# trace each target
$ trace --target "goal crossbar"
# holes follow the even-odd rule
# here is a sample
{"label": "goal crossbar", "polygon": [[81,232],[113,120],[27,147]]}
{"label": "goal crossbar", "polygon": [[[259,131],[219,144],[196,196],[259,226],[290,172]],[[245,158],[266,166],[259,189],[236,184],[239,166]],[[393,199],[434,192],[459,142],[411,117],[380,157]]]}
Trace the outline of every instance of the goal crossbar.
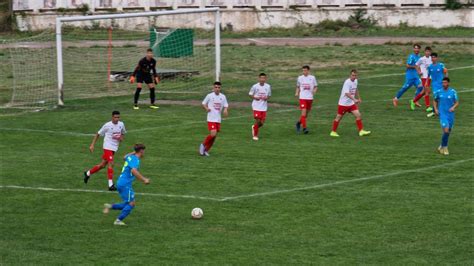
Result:
{"label": "goal crossbar", "polygon": [[220,15],[219,8],[198,8],[196,9],[175,10],[165,11],[139,12],[134,13],[114,14],[95,15],[85,16],[72,16],[56,17],[56,43],[57,65],[58,100],[58,105],[64,105],[64,92],[63,94],[64,84],[62,42],[62,25],[64,22],[85,21],[89,20],[112,19],[123,18],[146,17],[170,15],[211,12],[215,12],[215,80],[220,81],[221,68],[220,64],[221,60],[220,39]]}

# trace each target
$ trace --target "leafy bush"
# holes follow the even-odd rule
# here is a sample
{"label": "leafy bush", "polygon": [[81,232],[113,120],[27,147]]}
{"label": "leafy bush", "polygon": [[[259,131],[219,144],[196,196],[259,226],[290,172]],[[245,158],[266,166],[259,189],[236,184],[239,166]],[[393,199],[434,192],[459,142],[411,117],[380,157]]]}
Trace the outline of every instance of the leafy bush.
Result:
{"label": "leafy bush", "polygon": [[446,9],[454,10],[459,9],[463,7],[463,4],[461,3],[457,0],[446,0],[445,5]]}
{"label": "leafy bush", "polygon": [[315,25],[315,30],[318,31],[328,30],[333,31],[338,31],[346,29],[356,30],[359,29],[366,29],[375,28],[377,25],[377,20],[371,16],[367,16],[367,11],[363,9],[357,9],[346,21],[342,20],[332,20],[326,19]]}

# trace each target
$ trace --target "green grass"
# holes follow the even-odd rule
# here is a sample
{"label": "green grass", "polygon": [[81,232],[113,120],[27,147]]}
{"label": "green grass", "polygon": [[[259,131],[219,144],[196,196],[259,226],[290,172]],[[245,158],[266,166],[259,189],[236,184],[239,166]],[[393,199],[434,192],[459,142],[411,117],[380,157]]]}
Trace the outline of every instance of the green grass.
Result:
{"label": "green grass", "polygon": [[[28,190],[2,188],[0,258],[3,264],[301,264],[450,264],[468,265],[473,263],[473,199],[474,115],[473,68],[467,68],[449,71],[453,86],[458,90],[461,104],[457,111],[456,124],[450,139],[450,156],[444,157],[433,152],[440,142],[441,130],[437,119],[427,119],[423,110],[409,111],[407,103],[414,90],[406,92],[399,108],[394,109],[389,102],[403,81],[403,62],[410,48],[399,46],[359,46],[349,47],[336,46],[307,48],[234,46],[223,46],[223,73],[224,91],[231,103],[248,101],[246,94],[260,71],[268,72],[273,91],[272,102],[284,105],[271,108],[259,142],[250,140],[251,109],[242,107],[231,108],[229,118],[223,121],[222,129],[209,158],[198,157],[196,149],[207,133],[204,112],[197,106],[163,105],[157,112],[144,108],[134,112],[130,107],[131,95],[91,99],[67,99],[65,108],[0,117],[0,185],[99,190],[106,190],[105,172],[94,175],[87,186],[82,183],[81,172],[99,161],[100,144],[92,155],[87,150],[92,137],[75,133],[94,133],[109,117],[112,110],[119,109],[129,132],[117,155],[118,159],[128,152],[133,143],[144,142],[148,147],[140,170],[153,181],[149,186],[135,183],[136,192],[208,197],[217,199],[319,185],[379,175],[384,177],[318,188],[223,201],[143,195],[137,195],[137,207],[126,221],[128,228],[117,228],[112,225],[116,213],[105,216],[101,213],[102,203],[120,200],[117,194]],[[342,83],[352,67],[360,68],[359,85],[364,102],[361,106],[365,128],[374,132],[369,138],[358,138],[353,117],[347,116],[341,123],[339,140],[328,137]],[[310,135],[296,135],[293,128],[299,112],[293,95],[295,80],[303,63],[312,64],[320,84],[315,107],[309,117]],[[449,69],[472,65],[473,51],[469,45],[435,45]],[[209,88],[200,88],[189,94],[161,94],[159,99],[201,100]],[[205,215],[201,221],[191,220],[190,213],[193,207],[203,208]],[[395,172],[417,169],[421,171],[390,175]],[[432,169],[423,168],[450,163],[454,164]],[[400,72],[397,76],[372,77]],[[121,167],[121,161],[117,160],[116,173]]]}

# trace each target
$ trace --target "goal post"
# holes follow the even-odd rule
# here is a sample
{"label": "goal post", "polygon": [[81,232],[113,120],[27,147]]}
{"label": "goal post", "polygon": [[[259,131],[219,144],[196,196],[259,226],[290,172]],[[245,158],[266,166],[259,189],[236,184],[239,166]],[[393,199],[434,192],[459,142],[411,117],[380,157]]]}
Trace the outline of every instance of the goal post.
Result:
{"label": "goal post", "polygon": [[[171,24],[177,25],[181,23],[187,26],[198,27],[191,22],[197,18],[187,18],[187,16],[203,13],[215,14],[207,16],[208,20],[212,16],[213,23],[206,21],[207,24],[213,24],[214,30],[214,41],[213,45],[214,49],[214,58],[210,60],[209,47],[206,48],[206,61],[213,60],[213,64],[206,62],[206,68],[214,68],[214,73],[212,78],[216,81],[220,80],[221,70],[220,15],[219,8],[200,8],[198,9],[189,9],[130,13],[81,16],[68,16],[56,18],[56,54],[57,76],[58,102],[60,106],[64,105],[65,89],[65,71],[64,67],[65,63],[65,56],[63,47],[65,40],[64,29],[66,25],[74,25],[82,22],[97,23],[91,25],[95,26],[101,24],[100,22],[106,21],[110,24],[127,24],[122,22],[127,19],[140,19],[148,21],[147,27],[156,27],[158,23],[162,26],[163,22],[157,22],[156,18],[164,16],[184,16],[181,22],[179,18]],[[171,66],[175,66],[196,64],[190,68],[196,68],[203,64],[203,58],[196,58],[201,54],[198,54],[195,59],[183,57],[172,62],[165,58],[164,61],[169,61],[164,65]],[[107,25],[105,30],[109,40],[108,49],[106,53],[110,61],[111,56],[111,47],[115,47],[110,43],[113,33],[111,33],[111,26]],[[121,66],[126,64],[126,60],[131,61],[127,63],[135,66],[139,59],[135,54],[133,59],[130,55],[128,58],[122,58]],[[157,58],[157,67],[160,67],[160,58]],[[126,57],[127,51],[121,53],[121,56]],[[78,57],[82,60],[87,60],[87,57],[82,58]],[[107,72],[110,73],[110,66],[109,64]],[[89,72],[93,72],[92,65]],[[94,84],[85,84],[89,86]],[[95,64],[91,61],[90,64]]]}

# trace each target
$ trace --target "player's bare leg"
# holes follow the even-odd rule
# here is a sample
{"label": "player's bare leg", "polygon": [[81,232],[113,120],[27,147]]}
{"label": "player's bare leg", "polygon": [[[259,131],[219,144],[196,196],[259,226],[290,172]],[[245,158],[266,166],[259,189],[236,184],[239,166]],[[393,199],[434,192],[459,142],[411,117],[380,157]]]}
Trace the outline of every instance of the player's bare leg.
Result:
{"label": "player's bare leg", "polygon": [[84,172],[84,183],[86,183],[87,184],[89,179],[91,176],[93,174],[99,171],[104,168],[107,164],[107,162],[106,160],[102,160],[101,163],[100,163],[89,170]]}
{"label": "player's bare leg", "polygon": [[139,109],[138,104],[138,102],[142,88],[142,83],[137,83],[137,86],[134,97],[134,105],[133,109],[136,110],[138,110]]}
{"label": "player's bare leg", "polygon": [[152,109],[158,109],[159,107],[155,105],[156,96],[155,91],[155,84],[153,83],[147,84],[148,87],[150,92],[150,106],[148,106]]}
{"label": "player's bare leg", "polygon": [[363,129],[362,119],[359,110],[355,110],[351,113],[355,116],[356,120],[356,124],[359,132],[359,136],[366,136],[371,134],[371,131],[367,131]]}
{"label": "player's bare leg", "polygon": [[332,130],[330,134],[331,137],[337,137],[341,136],[337,133],[337,129],[339,124],[343,117],[343,115],[337,114],[333,122]]}

